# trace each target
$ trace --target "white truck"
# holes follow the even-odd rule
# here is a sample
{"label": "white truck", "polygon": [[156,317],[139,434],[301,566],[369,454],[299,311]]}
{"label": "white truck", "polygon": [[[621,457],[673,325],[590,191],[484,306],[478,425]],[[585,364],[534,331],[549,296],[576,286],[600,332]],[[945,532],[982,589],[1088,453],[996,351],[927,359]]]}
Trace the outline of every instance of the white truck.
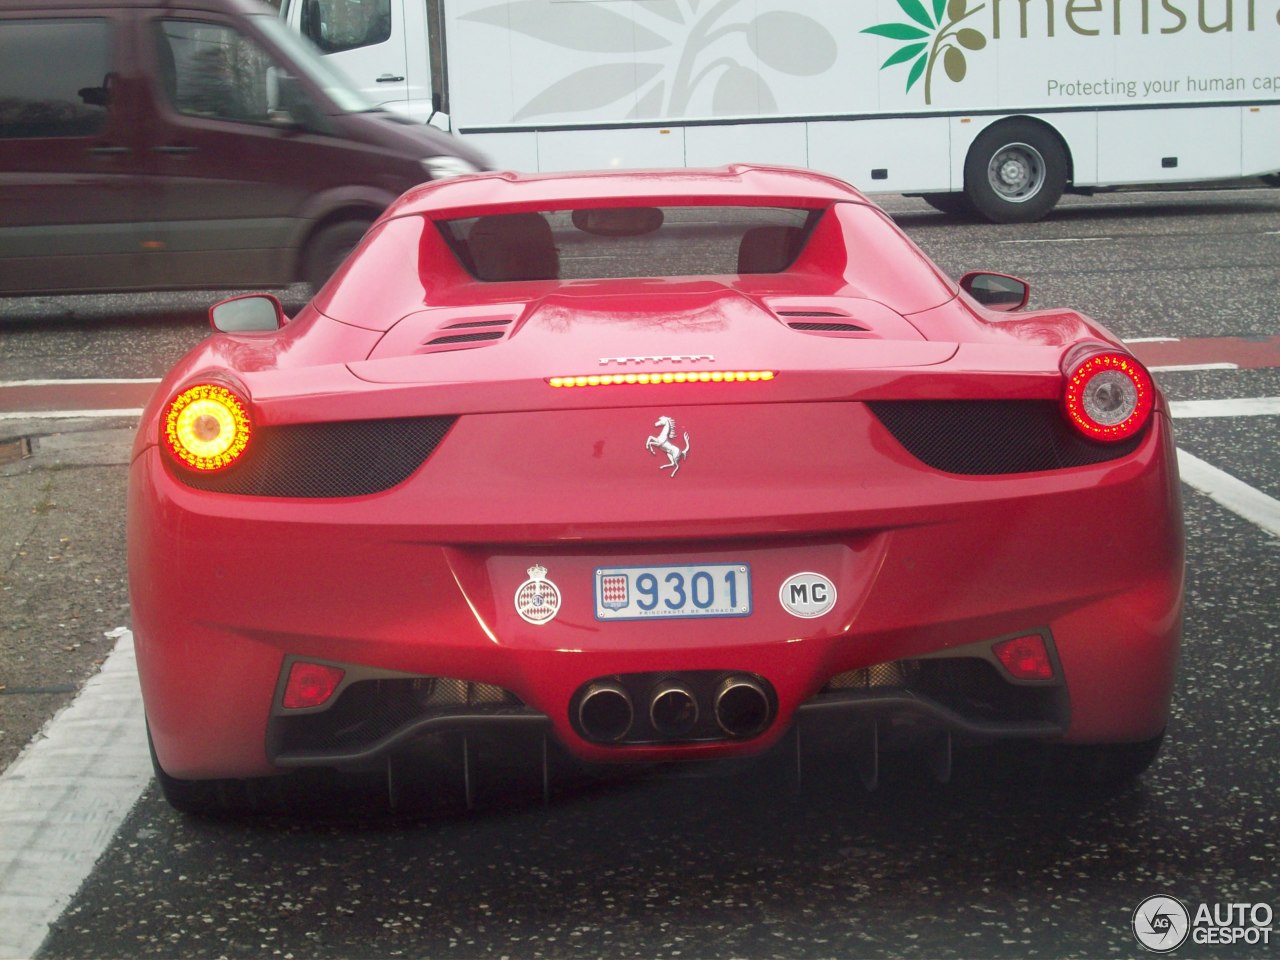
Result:
{"label": "white truck", "polygon": [[1045,215],[1065,191],[1086,192],[1126,185],[1158,185],[1262,176],[1280,184],[1280,0],[707,0],[285,0],[281,16],[315,43],[377,103],[464,135],[499,166],[528,171],[716,165],[740,160],[806,166],[836,174],[864,190],[921,195],[940,210],[977,213],[995,222],[1031,221]]}

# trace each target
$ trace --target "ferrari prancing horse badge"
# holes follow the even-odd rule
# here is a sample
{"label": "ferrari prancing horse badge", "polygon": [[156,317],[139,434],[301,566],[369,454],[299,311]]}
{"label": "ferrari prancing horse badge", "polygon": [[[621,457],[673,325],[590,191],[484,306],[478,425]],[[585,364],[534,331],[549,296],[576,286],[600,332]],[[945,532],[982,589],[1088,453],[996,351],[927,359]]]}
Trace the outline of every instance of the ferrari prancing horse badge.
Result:
{"label": "ferrari prancing horse badge", "polygon": [[688,431],[683,432],[683,450],[671,439],[677,435],[676,425],[674,417],[663,415],[653,425],[660,429],[657,435],[648,437],[645,445],[648,452],[653,455],[660,449],[668,456],[668,463],[661,465],[660,469],[672,469],[670,476],[674,478],[679,469],[681,463],[687,456],[690,444]]}

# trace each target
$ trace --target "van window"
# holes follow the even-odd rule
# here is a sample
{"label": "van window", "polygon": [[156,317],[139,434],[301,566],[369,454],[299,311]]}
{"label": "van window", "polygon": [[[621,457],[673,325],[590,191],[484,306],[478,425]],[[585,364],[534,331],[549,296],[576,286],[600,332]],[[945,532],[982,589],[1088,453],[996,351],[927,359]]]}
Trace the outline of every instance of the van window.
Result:
{"label": "van window", "polygon": [[169,101],[178,112],[191,116],[236,121],[271,122],[280,106],[280,80],[288,73],[276,64],[269,53],[253,40],[223,25],[191,20],[163,20],[158,25],[157,43],[162,84]]}
{"label": "van window", "polygon": [[334,53],[382,43],[389,39],[391,32],[391,0],[303,0],[300,31],[326,53]]}
{"label": "van window", "polygon": [[255,16],[255,22],[259,29],[292,63],[295,69],[320,87],[338,108],[345,112],[366,112],[380,109],[366,100],[340,71],[331,66],[327,58],[317,55],[313,46],[277,18],[270,16]]}
{"label": "van window", "polygon": [[9,20],[0,23],[0,138],[44,138],[93,136],[106,128],[112,80],[111,67],[111,27],[105,19]]}

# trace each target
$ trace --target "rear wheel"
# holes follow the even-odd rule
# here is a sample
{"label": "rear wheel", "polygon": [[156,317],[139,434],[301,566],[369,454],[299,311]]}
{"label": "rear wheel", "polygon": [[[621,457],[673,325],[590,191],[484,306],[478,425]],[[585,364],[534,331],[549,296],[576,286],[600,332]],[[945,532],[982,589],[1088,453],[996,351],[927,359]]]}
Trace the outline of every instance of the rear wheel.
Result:
{"label": "rear wheel", "polygon": [[970,148],[965,165],[965,194],[976,212],[990,221],[998,223],[1029,222],[1039,220],[1049,212],[1061,197],[1067,183],[1068,159],[1062,143],[1051,130],[1033,121],[1016,119],[997,123],[981,133]]}
{"label": "rear wheel", "polygon": [[319,289],[337,269],[359,242],[372,222],[365,219],[354,219],[331,224],[318,231],[307,244],[304,260],[304,278],[311,286],[313,293]]}
{"label": "rear wheel", "polygon": [[1100,787],[1123,787],[1135,780],[1149,768],[1160,752],[1164,735],[1162,733],[1153,739],[1136,743],[1085,745],[1064,745],[1049,758],[1056,770],[1061,770],[1057,778],[1062,782],[1073,782]]}
{"label": "rear wheel", "polygon": [[1085,795],[1108,795],[1120,792],[1129,786],[1149,768],[1159,754],[1164,736],[1163,732],[1154,739],[1133,743],[1097,744],[1078,745],[1074,744],[1014,743],[996,760],[1022,784],[1059,791],[1076,791]]}
{"label": "rear wheel", "polygon": [[185,780],[173,777],[164,771],[158,760],[148,727],[147,734],[154,774],[165,799],[170,805],[181,812],[198,816],[235,815],[257,812],[280,812],[287,808],[283,778],[273,777],[249,779]]}

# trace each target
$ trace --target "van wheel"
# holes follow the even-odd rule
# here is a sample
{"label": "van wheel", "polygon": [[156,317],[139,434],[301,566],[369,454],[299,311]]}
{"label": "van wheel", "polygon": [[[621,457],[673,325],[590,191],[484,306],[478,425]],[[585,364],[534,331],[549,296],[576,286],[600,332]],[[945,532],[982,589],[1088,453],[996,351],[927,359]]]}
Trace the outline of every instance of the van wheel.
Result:
{"label": "van wheel", "polygon": [[1019,223],[1039,220],[1049,212],[1061,197],[1067,183],[1068,161],[1065,149],[1054,133],[1039,123],[1015,119],[996,124],[981,133],[970,149],[965,164],[965,194],[978,214],[994,223]]}
{"label": "van wheel", "polygon": [[323,228],[313,236],[307,246],[304,258],[304,278],[310,285],[314,294],[338,268],[358,243],[372,222],[363,218],[335,223]]}

